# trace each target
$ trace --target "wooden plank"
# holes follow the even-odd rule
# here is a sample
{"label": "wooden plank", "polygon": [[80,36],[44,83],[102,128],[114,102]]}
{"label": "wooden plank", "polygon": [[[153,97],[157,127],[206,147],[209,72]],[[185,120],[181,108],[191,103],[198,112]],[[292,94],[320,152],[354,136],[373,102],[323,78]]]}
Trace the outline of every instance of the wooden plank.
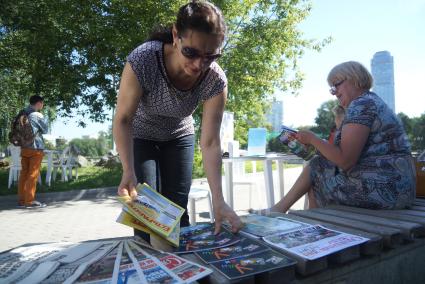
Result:
{"label": "wooden plank", "polygon": [[410,241],[414,240],[415,236],[420,233],[421,225],[416,223],[394,220],[384,218],[361,214],[353,213],[345,211],[323,208],[318,208],[313,210],[321,213],[330,215],[335,216],[343,217],[350,220],[355,220],[364,222],[375,225],[380,225],[397,229],[401,231],[402,235],[405,240]]}
{"label": "wooden plank", "polygon": [[413,203],[413,205],[424,206],[425,206],[425,199],[421,198],[416,198]]}
{"label": "wooden plank", "polygon": [[409,208],[409,209],[418,211],[425,212],[425,206],[422,206],[414,205]]}
{"label": "wooden plank", "polygon": [[378,255],[382,252],[383,246],[383,239],[380,235],[367,232],[359,230],[344,226],[336,225],[328,222],[315,220],[315,219],[306,218],[290,214],[276,213],[272,213],[271,216],[274,217],[278,217],[278,216],[297,221],[307,223],[313,225],[320,224],[330,229],[356,235],[367,238],[370,240],[360,245],[360,254],[368,256]]}
{"label": "wooden plank", "polygon": [[421,225],[420,233],[416,237],[423,237],[425,234],[425,218],[416,216],[402,214],[395,212],[392,210],[374,210],[347,206],[337,205],[332,205],[327,207],[327,208],[339,210],[356,213],[366,215],[374,216],[379,217],[388,218],[392,220],[398,220],[402,221],[413,222]]}
{"label": "wooden plank", "polygon": [[383,237],[384,247],[391,248],[395,248],[401,245],[403,238],[401,234],[401,230],[393,228],[380,225],[373,225],[362,221],[352,220],[341,217],[334,216],[321,213],[311,209],[309,210],[298,210],[290,211],[290,214],[292,214],[303,217],[323,221],[337,225],[340,225],[364,231],[380,235]]}
{"label": "wooden plank", "polygon": [[392,210],[393,213],[397,213],[401,215],[416,216],[425,218],[425,212],[421,211],[412,210],[408,209],[404,209],[402,210]]}

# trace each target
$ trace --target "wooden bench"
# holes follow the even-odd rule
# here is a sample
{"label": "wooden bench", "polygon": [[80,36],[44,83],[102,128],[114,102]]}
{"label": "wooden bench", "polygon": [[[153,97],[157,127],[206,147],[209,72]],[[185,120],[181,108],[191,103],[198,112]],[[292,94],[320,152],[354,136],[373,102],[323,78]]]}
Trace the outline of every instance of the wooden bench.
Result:
{"label": "wooden bench", "polygon": [[[280,252],[297,260],[296,273],[294,277],[292,271],[274,271],[246,278],[237,283],[298,283],[302,284],[327,283],[425,283],[425,221],[425,199],[416,199],[413,207],[408,210],[372,210],[342,206],[330,206],[326,208],[308,210],[292,211],[287,214],[272,213],[271,217],[281,216],[286,218],[311,224],[320,224],[331,229],[369,238],[369,241],[358,246],[352,247],[313,261],[305,260],[282,251]],[[218,270],[206,279],[202,279],[201,283],[230,283]],[[194,254],[184,255],[184,257],[204,265]]]}

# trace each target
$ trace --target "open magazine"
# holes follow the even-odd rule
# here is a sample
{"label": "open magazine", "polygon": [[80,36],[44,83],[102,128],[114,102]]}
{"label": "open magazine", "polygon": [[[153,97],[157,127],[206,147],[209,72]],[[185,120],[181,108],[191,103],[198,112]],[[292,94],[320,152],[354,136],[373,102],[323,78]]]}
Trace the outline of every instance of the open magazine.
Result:
{"label": "open magazine", "polygon": [[310,226],[297,229],[287,232],[279,233],[272,235],[263,237],[263,240],[274,247],[288,252],[309,260],[313,260],[325,256],[343,249],[363,243],[370,240],[366,238],[329,229],[320,225],[310,225]]}
{"label": "open magazine", "polygon": [[244,227],[239,231],[243,234],[245,234],[251,237],[258,238],[271,235],[278,233],[287,232],[296,229],[309,226],[309,224],[304,223],[284,218],[274,218],[260,215],[252,214],[248,214],[250,215],[240,216],[241,220],[244,224]]}
{"label": "open magazine", "polygon": [[165,238],[170,236],[175,228],[175,227],[179,225],[180,219],[184,212],[184,209],[160,194],[144,183],[137,186],[138,195],[136,200],[132,200],[130,196],[121,196],[117,197],[118,201],[122,203],[127,213],[129,213],[138,220],[144,224],[151,230],[160,236]]}

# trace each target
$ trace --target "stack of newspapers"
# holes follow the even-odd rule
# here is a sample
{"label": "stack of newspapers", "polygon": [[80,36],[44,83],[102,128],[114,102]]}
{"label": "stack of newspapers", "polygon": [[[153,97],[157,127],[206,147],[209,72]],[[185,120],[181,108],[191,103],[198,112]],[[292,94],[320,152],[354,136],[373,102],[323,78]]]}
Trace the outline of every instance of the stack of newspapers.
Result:
{"label": "stack of newspapers", "polygon": [[138,194],[136,199],[133,199],[128,196],[120,196],[117,200],[123,204],[123,210],[116,220],[117,222],[134,228],[152,235],[156,235],[164,239],[173,246],[177,247],[179,246],[180,224],[180,219],[183,214],[185,209],[174,203],[153,189],[148,185],[144,183],[137,186],[137,190]]}
{"label": "stack of newspapers", "polygon": [[192,283],[212,273],[211,269],[189,261],[173,254],[155,250],[131,239],[123,239],[121,240],[109,240],[88,242],[76,244],[68,243],[52,243],[20,247],[0,254],[0,283],[113,283]]}

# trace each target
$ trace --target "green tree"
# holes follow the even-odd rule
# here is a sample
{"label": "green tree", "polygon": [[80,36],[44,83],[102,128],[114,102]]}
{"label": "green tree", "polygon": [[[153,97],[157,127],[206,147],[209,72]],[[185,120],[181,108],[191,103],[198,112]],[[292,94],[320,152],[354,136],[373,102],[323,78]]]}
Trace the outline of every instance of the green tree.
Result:
{"label": "green tree", "polygon": [[335,127],[333,108],[338,105],[338,101],[336,100],[330,100],[321,104],[320,108],[317,111],[317,116],[315,119],[316,126],[312,127],[311,130],[317,134],[322,138],[327,138],[329,135],[332,128]]}
{"label": "green tree", "polygon": [[419,117],[412,118],[412,135],[411,140],[412,146],[412,150],[415,151],[421,152],[425,150],[425,113],[424,113]]}
{"label": "green tree", "polygon": [[[18,1],[3,1],[0,16],[0,68],[15,84],[14,93],[17,98],[38,94],[45,96],[47,105],[58,107],[58,114],[68,116],[81,105],[87,107],[77,113],[96,121],[102,121],[106,118],[105,110],[115,105],[119,77],[126,58],[130,51],[146,39],[152,27],[173,22],[177,8],[187,1],[179,0],[158,1],[90,0],[86,1],[68,0],[61,1],[49,0],[30,1],[30,0]],[[229,27],[229,32],[223,48],[224,55],[219,63],[227,73],[229,84],[229,96],[227,109],[235,113],[236,123],[236,138],[243,140],[248,128],[263,125],[271,94],[278,90],[296,92],[302,82],[302,76],[297,63],[306,48],[318,50],[330,40],[315,41],[304,38],[297,25],[307,17],[311,7],[309,1],[297,0],[278,0],[274,1],[256,0],[222,0],[213,2],[222,8]],[[201,108],[196,114],[195,120],[199,127]]]}

